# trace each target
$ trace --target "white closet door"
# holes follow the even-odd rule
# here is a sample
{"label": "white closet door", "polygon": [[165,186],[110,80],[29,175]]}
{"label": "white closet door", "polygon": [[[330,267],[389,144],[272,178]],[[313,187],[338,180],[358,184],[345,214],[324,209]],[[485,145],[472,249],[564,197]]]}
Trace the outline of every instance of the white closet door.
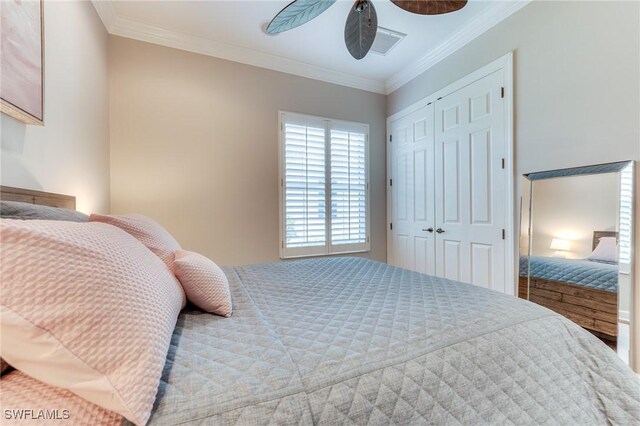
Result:
{"label": "white closet door", "polygon": [[435,177],[437,242],[436,247],[437,258],[436,275],[505,292],[505,243],[502,230],[506,228],[507,176],[502,164],[505,156],[504,106],[501,91],[503,72],[497,71],[435,102]]}
{"label": "white closet door", "polygon": [[390,261],[394,265],[424,273],[434,275],[435,269],[434,196],[434,105],[428,105],[391,123],[391,165],[392,193],[391,221],[393,228],[391,232],[392,246]]}

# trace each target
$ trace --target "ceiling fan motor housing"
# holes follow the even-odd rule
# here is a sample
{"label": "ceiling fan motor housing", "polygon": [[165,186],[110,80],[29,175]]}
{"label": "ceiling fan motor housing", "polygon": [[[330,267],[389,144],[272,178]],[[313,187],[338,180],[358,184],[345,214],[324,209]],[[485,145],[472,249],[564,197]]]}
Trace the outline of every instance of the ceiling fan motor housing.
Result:
{"label": "ceiling fan motor housing", "polygon": [[368,7],[368,0],[360,0],[354,9],[358,12],[364,12]]}

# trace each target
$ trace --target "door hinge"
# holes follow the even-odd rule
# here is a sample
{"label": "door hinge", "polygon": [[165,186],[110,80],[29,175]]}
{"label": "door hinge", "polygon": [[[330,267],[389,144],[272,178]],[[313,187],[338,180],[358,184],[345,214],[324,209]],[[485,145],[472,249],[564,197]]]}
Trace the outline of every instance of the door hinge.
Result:
{"label": "door hinge", "polygon": [[505,240],[506,233],[505,229],[502,229],[502,239]]}
{"label": "door hinge", "polygon": [[504,169],[505,169],[505,160],[503,157],[501,160],[501,168]]}
{"label": "door hinge", "polygon": [[438,100],[438,101],[442,99],[442,97],[440,97],[436,99]]}
{"label": "door hinge", "polygon": [[430,102],[426,105],[428,106],[432,104],[432,102]]}
{"label": "door hinge", "polygon": [[390,179],[390,186],[392,186],[392,179]]}
{"label": "door hinge", "polygon": [[394,224],[390,223],[390,230],[393,230],[393,225]]}
{"label": "door hinge", "polygon": [[392,135],[389,136],[389,141],[392,142]]}
{"label": "door hinge", "polygon": [[503,87],[501,87],[501,98],[504,98],[505,96],[505,88]]}

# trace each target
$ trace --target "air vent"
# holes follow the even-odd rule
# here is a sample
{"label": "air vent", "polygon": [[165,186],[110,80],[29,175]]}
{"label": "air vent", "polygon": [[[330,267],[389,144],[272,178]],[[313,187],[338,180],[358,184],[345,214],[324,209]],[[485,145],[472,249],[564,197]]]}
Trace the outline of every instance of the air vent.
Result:
{"label": "air vent", "polygon": [[378,27],[375,40],[370,50],[371,52],[382,55],[386,55],[407,35],[402,33],[381,27]]}

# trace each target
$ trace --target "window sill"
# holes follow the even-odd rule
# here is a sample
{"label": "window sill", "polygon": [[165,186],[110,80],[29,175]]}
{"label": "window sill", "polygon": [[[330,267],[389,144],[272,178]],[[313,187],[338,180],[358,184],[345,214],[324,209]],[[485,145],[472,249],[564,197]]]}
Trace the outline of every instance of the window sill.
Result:
{"label": "window sill", "polygon": [[364,253],[368,253],[372,250],[368,249],[361,249],[363,250],[344,251],[328,253],[316,254],[310,254],[290,256],[280,256],[281,261],[282,260],[301,259],[308,258],[324,257],[331,256],[338,256],[352,254]]}

